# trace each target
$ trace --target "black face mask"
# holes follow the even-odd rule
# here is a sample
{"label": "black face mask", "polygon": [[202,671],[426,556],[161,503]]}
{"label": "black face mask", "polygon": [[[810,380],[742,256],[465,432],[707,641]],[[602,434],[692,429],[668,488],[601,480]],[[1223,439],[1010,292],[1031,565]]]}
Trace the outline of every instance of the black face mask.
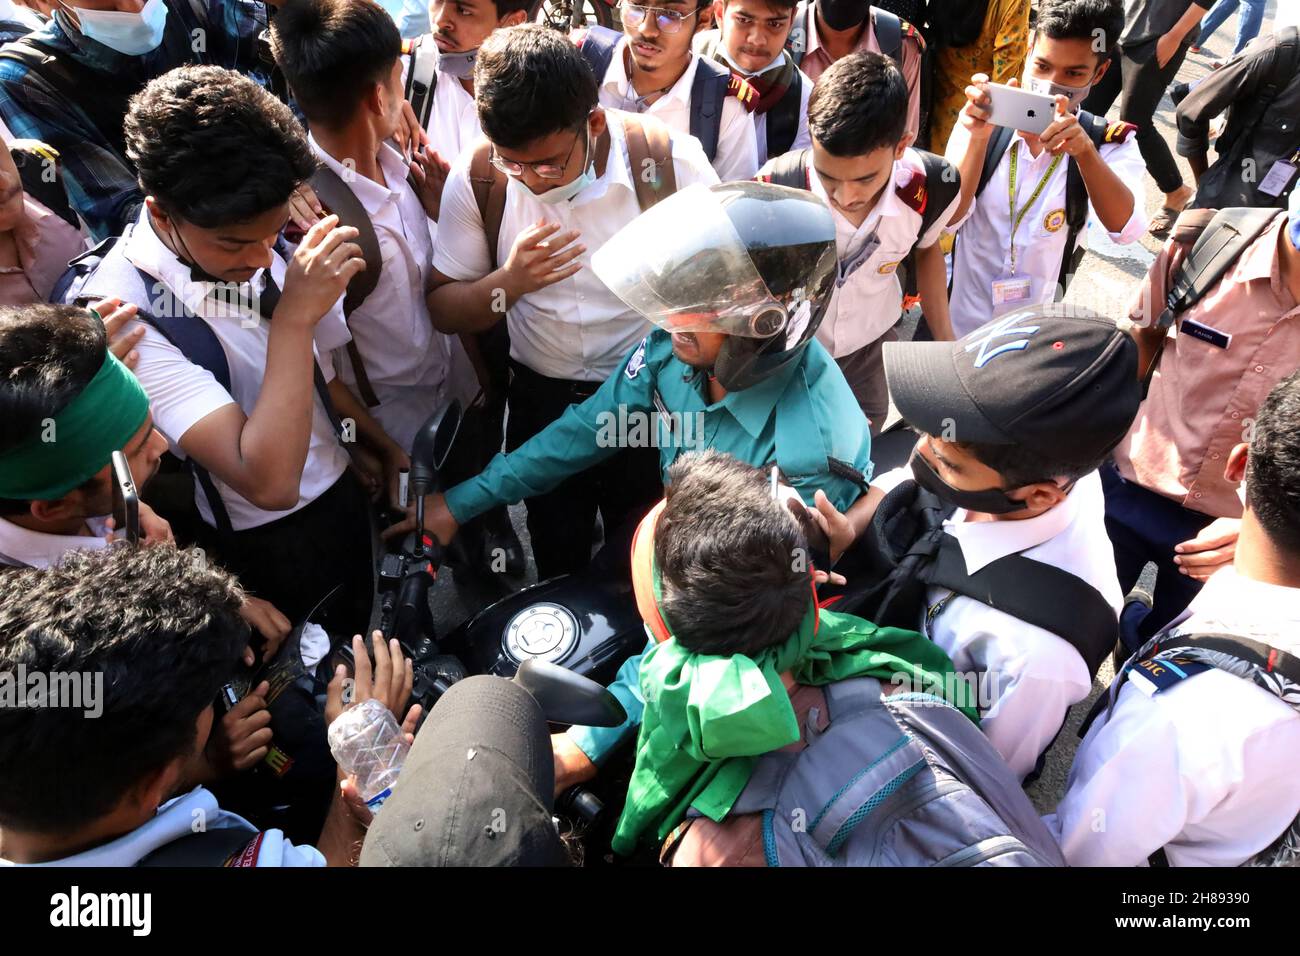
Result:
{"label": "black face mask", "polygon": [[943,501],[972,512],[992,514],[1005,514],[1025,509],[1027,503],[1009,498],[1001,487],[976,491],[957,489],[947,483],[921,454],[914,448],[909,462],[917,484],[936,495]]}
{"label": "black face mask", "polygon": [[826,26],[831,30],[843,31],[859,26],[868,15],[869,5],[865,0],[816,0],[816,8]]}

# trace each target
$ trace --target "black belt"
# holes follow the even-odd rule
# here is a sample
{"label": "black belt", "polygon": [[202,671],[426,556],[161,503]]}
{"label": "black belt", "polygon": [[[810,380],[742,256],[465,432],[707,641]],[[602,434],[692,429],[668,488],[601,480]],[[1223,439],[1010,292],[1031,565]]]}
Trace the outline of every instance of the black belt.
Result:
{"label": "black belt", "polygon": [[525,388],[565,397],[571,402],[576,403],[583,401],[595,393],[603,385],[603,381],[593,382],[561,379],[544,376],[511,358],[509,363],[512,386],[516,383]]}

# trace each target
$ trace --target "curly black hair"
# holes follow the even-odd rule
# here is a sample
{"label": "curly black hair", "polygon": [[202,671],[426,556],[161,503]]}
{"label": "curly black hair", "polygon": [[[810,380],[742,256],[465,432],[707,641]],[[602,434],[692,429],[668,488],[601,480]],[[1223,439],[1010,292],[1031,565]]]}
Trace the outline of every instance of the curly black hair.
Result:
{"label": "curly black hair", "polygon": [[0,609],[0,686],[41,673],[52,687],[67,674],[68,686],[102,683],[74,705],[16,706],[13,692],[0,696],[0,827],[35,833],[67,833],[105,816],[145,777],[195,750],[198,718],[232,674],[250,631],[239,615],[244,596],[232,576],[207,564],[202,552],[163,546],[143,548],[120,545],[101,550],[71,552],[57,568],[10,571]]}
{"label": "curly black hair", "polygon": [[141,190],[156,199],[167,213],[204,229],[248,222],[287,202],[294,189],[314,172],[318,164],[298,121],[285,105],[249,78],[216,66],[183,66],[158,77],[132,98],[124,127],[128,158],[135,164]]}

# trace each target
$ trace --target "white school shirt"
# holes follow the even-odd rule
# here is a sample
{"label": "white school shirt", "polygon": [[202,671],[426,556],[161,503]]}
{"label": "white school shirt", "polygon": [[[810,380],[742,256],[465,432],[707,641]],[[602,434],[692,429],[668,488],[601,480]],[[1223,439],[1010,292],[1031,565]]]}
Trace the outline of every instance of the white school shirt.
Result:
{"label": "white school shirt", "polygon": [[[254,829],[244,818],[220,808],[214,795],[203,787],[197,787],[187,794],[173,798],[159,807],[153,819],[117,839],[85,851],[56,860],[37,864],[17,864],[0,858],[0,866],[93,867],[132,867],[151,852],[195,831],[196,826],[217,830],[238,827]],[[253,848],[245,855],[241,854],[239,865],[261,867],[325,867],[327,862],[317,849],[309,845],[297,846],[290,842],[278,828],[261,832],[255,843],[252,834],[249,838]]]}
{"label": "white school shirt", "polygon": [[92,533],[88,535],[59,535],[31,530],[0,517],[0,565],[44,569],[59,564],[66,554],[75,550],[98,550],[107,547],[109,531],[107,527],[107,516],[86,519],[86,526]]}
{"label": "white school shirt", "polygon": [[[309,142],[320,161],[348,184],[374,226],[383,265],[378,284],[347,320],[379,405],[368,410],[385,431],[401,448],[409,450],[418,429],[429,415],[449,401],[449,372],[452,360],[452,338],[435,330],[425,300],[434,256],[427,215],[414,189],[406,182],[407,168],[397,150],[383,143],[378,158],[387,185],[382,185],[344,166],[309,136]],[[360,400],[356,373],[346,347],[333,351],[335,372]]]}
{"label": "white school shirt", "polygon": [[[753,179],[759,167],[758,150],[754,118],[735,96],[725,96],[722,108],[717,147],[713,165],[720,180],[724,182]],[[692,88],[700,57],[692,52],[689,65],[678,81],[642,112],[654,116],[676,131],[689,135],[691,114],[690,103]],[[624,35],[616,46],[599,90],[599,102],[607,108],[636,112],[636,92],[631,86],[625,65],[624,53],[629,41]]]}
{"label": "white school shirt", "polygon": [[[954,595],[928,624],[924,608],[915,629],[927,635],[949,655],[957,673],[979,673],[981,728],[1020,780],[1031,772],[1060,729],[1071,706],[1088,697],[1092,683],[1087,664],[1077,650],[1063,638],[968,597]],[[1017,552],[1072,573],[1098,590],[1118,614],[1123,602],[1111,547],[1104,525],[1104,498],[1099,474],[1093,472],[1080,479],[1060,504],[1031,519],[966,522],[966,509],[958,509],[943,526],[959,543],[968,572],[975,573],[995,560]],[[886,491],[913,473],[905,466],[872,481]],[[946,588],[927,588],[926,608],[934,607],[951,593]]]}
{"label": "white school shirt", "polygon": [[[991,282],[1009,272],[1011,228],[1009,182],[1011,150],[1018,150],[1017,215],[1030,198],[1055,158],[1045,149],[1032,158],[1022,136],[1017,131],[980,196],[976,198],[960,230],[954,252],[949,312],[955,335],[959,338],[1005,311],[1054,301],[1068,229],[1065,219],[1068,158],[1063,158],[1022,220],[1016,235],[1017,256],[1016,273],[1032,278],[1029,301],[994,308]],[[1145,234],[1148,222],[1145,210],[1144,183],[1146,168],[1133,133],[1122,142],[1101,145],[1099,155],[1133,194],[1133,212],[1121,231],[1108,233],[1111,241],[1122,244],[1135,242]],[[968,134],[959,124],[951,137],[946,156],[955,165],[965,151]],[[1080,230],[1078,242],[1086,244],[1087,228]],[[1096,211],[1089,201],[1089,219],[1096,218]]]}
{"label": "white school shirt", "polygon": [[[633,183],[620,112],[609,109],[610,150],[604,175],[566,204],[545,205],[521,182],[509,177],[496,258],[503,265],[518,234],[537,221],[559,222],[563,230],[577,229],[587,250],[579,259],[583,266],[574,276],[521,297],[507,313],[512,358],[541,375],[570,381],[603,382],[649,331],[650,323],[620,300],[595,275],[590,266],[592,255],[611,237],[640,214]],[[434,253],[434,269],[455,281],[475,281],[492,271],[484,227],[468,179],[469,153],[464,153],[451,170],[442,198],[440,237]],[[678,189],[697,183],[712,185],[718,181],[695,138],[674,133],[670,142]]]}
{"label": "white school shirt", "polygon": [[[233,295],[214,293],[214,283],[192,281],[189,269],[159,239],[153,229],[147,209],[143,209],[127,240],[123,253],[132,264],[160,282],[162,288],[150,290],[151,296],[161,295],[164,288],[211,327],[226,354],[232,387],[229,393],[208,370],[194,364],[149,324],[140,323],[145,333],[135,348],[140,357],[134,373],[148,394],[155,427],[167,438],[171,452],[184,459],[180,443],[187,430],[215,411],[234,402],[250,415],[259,397],[266,364],[269,324],[249,308],[238,306]],[[333,486],[348,465],[348,458],[318,396],[313,388],[312,429],[296,505],[283,511],[262,511],[213,474],[212,478],[235,531],[258,527],[303,508]],[[328,353],[348,342],[349,334],[338,303],[316,325],[314,355],[327,383],[334,375]],[[216,526],[206,497],[196,484],[195,501],[203,520]],[[274,252],[270,272],[282,291],[287,263]],[[266,279],[262,269],[247,283],[260,290]]]}
{"label": "white school shirt", "polygon": [[879,245],[849,275],[842,286],[837,285],[816,336],[835,358],[844,357],[875,341],[892,328],[900,316],[903,295],[896,270],[914,246],[927,248],[937,242],[942,232],[956,228],[948,223],[961,201],[956,195],[945,212],[938,217],[924,236],[918,236],[923,216],[899,197],[897,190],[913,181],[914,175],[925,170],[917,151],[909,149],[893,164],[893,177],[862,224],[856,227],[832,205],[815,169],[810,169],[811,191],[828,205],[835,219],[837,252],[841,270],[848,268],[871,246],[873,234]]}
{"label": "white school shirt", "polygon": [[[1077,750],[1064,796],[1055,813],[1045,817],[1071,865],[1143,866],[1151,853],[1164,846],[1170,866],[1237,866],[1270,845],[1300,813],[1300,713],[1270,692],[1226,671],[1212,668],[1149,697],[1129,681],[1121,689],[1114,711],[1099,716]],[[1213,574],[1177,622],[1178,631],[1230,633],[1263,642],[1293,654],[1300,653],[1300,590],[1246,579],[1227,566]]]}

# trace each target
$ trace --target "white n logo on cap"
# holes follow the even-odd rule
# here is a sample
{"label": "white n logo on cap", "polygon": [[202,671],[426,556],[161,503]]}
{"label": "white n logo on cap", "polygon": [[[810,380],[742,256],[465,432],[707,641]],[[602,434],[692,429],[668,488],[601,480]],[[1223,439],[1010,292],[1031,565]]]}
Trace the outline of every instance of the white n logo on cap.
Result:
{"label": "white n logo on cap", "polygon": [[1038,325],[1014,326],[1023,317],[1023,313],[1007,316],[973,333],[972,336],[979,336],[966,345],[964,351],[969,352],[977,348],[979,349],[974,365],[976,369],[981,368],[995,357],[1004,353],[1023,350],[1029,345],[1028,337],[1002,343],[993,348],[995,339],[1012,336],[1031,336],[1040,330]]}

